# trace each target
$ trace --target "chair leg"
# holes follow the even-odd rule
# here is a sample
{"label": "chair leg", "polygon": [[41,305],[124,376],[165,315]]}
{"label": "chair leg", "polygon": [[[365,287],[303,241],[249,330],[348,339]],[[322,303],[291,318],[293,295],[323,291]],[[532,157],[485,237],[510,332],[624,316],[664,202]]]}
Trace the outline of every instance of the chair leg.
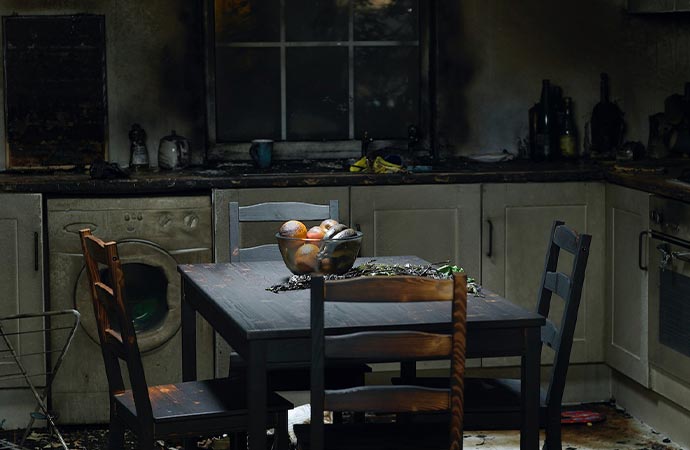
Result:
{"label": "chair leg", "polygon": [[156,448],[155,441],[152,430],[142,430],[138,436],[138,450],[155,450]]}
{"label": "chair leg", "polygon": [[545,440],[543,450],[562,450],[561,429],[560,414],[556,420],[550,421],[547,424],[545,431]]}
{"label": "chair leg", "polygon": [[281,411],[276,414],[274,433],[274,444],[273,448],[276,450],[289,450],[288,420],[287,411]]}
{"label": "chair leg", "polygon": [[110,423],[109,428],[109,437],[108,450],[121,450],[124,446],[124,439],[125,429],[122,423],[115,417],[111,415]]}
{"label": "chair leg", "polygon": [[247,450],[247,432],[237,432],[232,435],[231,442],[231,450]]}

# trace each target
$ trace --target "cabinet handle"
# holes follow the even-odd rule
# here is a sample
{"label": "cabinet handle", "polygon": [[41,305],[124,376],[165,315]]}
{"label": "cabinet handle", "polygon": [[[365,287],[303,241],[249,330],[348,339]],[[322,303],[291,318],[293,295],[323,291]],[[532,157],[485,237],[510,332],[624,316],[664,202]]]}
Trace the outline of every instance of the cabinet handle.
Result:
{"label": "cabinet handle", "polygon": [[644,237],[648,234],[648,231],[643,231],[639,234],[638,241],[638,265],[641,270],[646,271],[648,270],[648,267],[644,265],[643,260],[642,250]]}
{"label": "cabinet handle", "polygon": [[35,271],[39,271],[39,237],[38,232],[34,232],[34,269]]}
{"label": "cabinet handle", "polygon": [[487,257],[491,258],[492,256],[493,236],[493,225],[491,220],[487,218],[488,230],[488,250],[486,254]]}

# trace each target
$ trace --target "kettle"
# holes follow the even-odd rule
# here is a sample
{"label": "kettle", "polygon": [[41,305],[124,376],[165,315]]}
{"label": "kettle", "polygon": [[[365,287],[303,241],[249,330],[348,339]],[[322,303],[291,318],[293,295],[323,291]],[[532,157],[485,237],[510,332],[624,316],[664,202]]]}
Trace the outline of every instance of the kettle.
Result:
{"label": "kettle", "polygon": [[190,156],[189,141],[185,138],[176,134],[175,130],[171,130],[171,134],[160,139],[158,151],[158,164],[160,168],[174,170],[184,168],[189,164]]}

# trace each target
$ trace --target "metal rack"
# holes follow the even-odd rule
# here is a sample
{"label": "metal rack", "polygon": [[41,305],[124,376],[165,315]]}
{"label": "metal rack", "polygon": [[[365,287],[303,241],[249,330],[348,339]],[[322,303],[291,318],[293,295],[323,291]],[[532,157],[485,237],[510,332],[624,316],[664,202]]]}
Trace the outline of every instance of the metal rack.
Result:
{"label": "metal rack", "polygon": [[[12,366],[12,371],[8,373],[0,373],[0,382],[12,380],[23,380],[36,399],[37,405],[33,412],[29,413],[30,418],[21,441],[18,445],[0,439],[0,450],[9,449],[13,450],[22,448],[36,420],[46,420],[48,428],[57,438],[64,449],[69,450],[55,423],[55,415],[48,409],[47,400],[54,379],[77,330],[80,319],[80,313],[73,309],[22,314],[0,317],[0,363],[5,367]],[[25,352],[21,343],[22,337],[40,334],[44,343],[40,350],[28,348]]]}

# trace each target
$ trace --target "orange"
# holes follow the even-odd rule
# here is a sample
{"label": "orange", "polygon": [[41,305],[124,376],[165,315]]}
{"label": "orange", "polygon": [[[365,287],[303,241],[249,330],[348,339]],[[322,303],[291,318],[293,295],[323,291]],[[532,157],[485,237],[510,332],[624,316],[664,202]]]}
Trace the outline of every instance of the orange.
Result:
{"label": "orange", "polygon": [[325,231],[329,230],[329,229],[338,224],[338,221],[337,221],[333,219],[327,219],[323,221],[322,221],[320,225],[321,228]]}
{"label": "orange", "polygon": [[306,237],[310,239],[321,239],[323,238],[325,234],[325,230],[319,226],[315,226],[310,228],[307,232],[307,233]]}
{"label": "orange", "polygon": [[306,243],[297,249],[294,259],[294,262],[297,269],[302,272],[311,272],[317,270],[317,258],[319,251],[319,247],[310,243]]}
{"label": "orange", "polygon": [[279,232],[281,236],[295,238],[307,238],[307,229],[305,225],[301,222],[296,220],[289,220],[281,225]]}

